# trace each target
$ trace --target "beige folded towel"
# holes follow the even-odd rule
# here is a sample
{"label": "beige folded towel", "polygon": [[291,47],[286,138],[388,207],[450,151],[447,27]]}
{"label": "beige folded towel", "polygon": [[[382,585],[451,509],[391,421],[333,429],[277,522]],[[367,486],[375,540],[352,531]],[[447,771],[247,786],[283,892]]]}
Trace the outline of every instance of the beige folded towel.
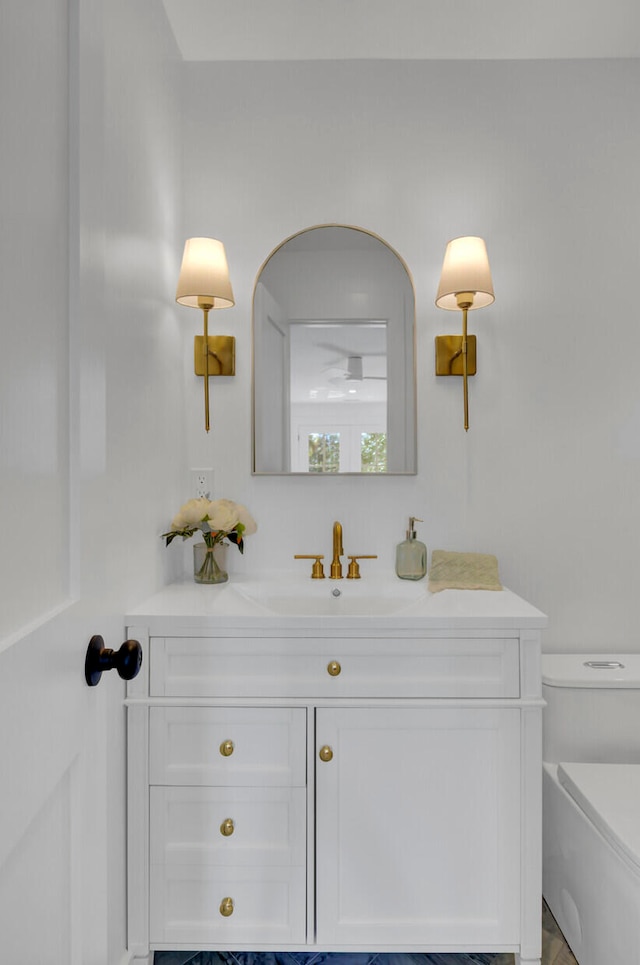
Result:
{"label": "beige folded towel", "polygon": [[429,590],[434,593],[446,589],[489,590],[495,591],[503,589],[499,579],[497,558],[493,555],[473,553],[453,552],[434,550],[432,554],[431,566],[429,572]]}

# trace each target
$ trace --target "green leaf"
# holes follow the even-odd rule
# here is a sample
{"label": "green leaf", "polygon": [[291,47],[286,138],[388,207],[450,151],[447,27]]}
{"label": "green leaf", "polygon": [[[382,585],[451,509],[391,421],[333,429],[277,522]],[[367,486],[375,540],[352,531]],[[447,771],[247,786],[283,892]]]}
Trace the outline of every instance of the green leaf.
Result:
{"label": "green leaf", "polygon": [[[241,533],[235,530],[228,532],[227,537],[230,542],[234,543],[238,548],[242,555],[244,551],[244,545]],[[241,525],[243,524],[238,524],[238,529],[242,528],[243,531],[245,527]]]}
{"label": "green leaf", "polygon": [[193,536],[195,529],[187,527],[185,530],[173,530],[161,535],[161,538],[165,538],[165,545],[168,546],[176,537],[181,536],[183,541]]}

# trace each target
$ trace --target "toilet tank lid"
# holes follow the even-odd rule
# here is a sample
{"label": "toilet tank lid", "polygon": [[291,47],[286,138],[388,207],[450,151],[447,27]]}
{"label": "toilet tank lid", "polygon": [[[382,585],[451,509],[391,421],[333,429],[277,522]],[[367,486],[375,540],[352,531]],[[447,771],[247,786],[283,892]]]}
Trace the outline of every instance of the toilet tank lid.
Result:
{"label": "toilet tank lid", "polygon": [[640,654],[622,653],[558,654],[542,654],[542,680],[545,685],[555,687],[605,688],[618,689],[640,688]]}

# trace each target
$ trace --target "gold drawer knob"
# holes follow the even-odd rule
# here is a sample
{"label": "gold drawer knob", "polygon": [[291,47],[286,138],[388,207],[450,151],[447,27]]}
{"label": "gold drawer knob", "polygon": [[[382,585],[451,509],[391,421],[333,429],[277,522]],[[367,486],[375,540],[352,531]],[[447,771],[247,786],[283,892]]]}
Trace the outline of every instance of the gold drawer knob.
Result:
{"label": "gold drawer knob", "polygon": [[232,897],[225,897],[222,901],[219,908],[220,914],[224,917],[228,917],[232,915],[234,910],[234,903]]}
{"label": "gold drawer knob", "polygon": [[234,743],[230,740],[226,740],[221,743],[220,748],[220,752],[222,756],[227,757],[231,756],[234,751]]}
{"label": "gold drawer knob", "polygon": [[221,823],[220,827],[220,831],[223,836],[231,836],[235,829],[234,823],[231,818],[227,818]]}
{"label": "gold drawer knob", "polygon": [[333,756],[333,752],[331,746],[325,745],[319,750],[319,755],[320,759],[324,762],[328,762],[332,760]]}
{"label": "gold drawer knob", "polygon": [[338,676],[341,672],[341,664],[337,661],[333,660],[328,663],[327,670],[330,675],[334,677]]}

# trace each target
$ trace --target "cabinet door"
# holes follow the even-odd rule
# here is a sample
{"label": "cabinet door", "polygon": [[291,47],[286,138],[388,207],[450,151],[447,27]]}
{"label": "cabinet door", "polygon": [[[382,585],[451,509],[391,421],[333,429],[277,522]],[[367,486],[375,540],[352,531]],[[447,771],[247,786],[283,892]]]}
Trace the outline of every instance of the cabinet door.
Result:
{"label": "cabinet door", "polygon": [[[343,943],[440,946],[489,948],[518,942],[520,894],[520,719],[518,709],[449,708],[436,707],[318,709],[316,713],[317,941],[324,944]],[[319,757],[322,746],[330,746],[333,756],[327,762]]]}

